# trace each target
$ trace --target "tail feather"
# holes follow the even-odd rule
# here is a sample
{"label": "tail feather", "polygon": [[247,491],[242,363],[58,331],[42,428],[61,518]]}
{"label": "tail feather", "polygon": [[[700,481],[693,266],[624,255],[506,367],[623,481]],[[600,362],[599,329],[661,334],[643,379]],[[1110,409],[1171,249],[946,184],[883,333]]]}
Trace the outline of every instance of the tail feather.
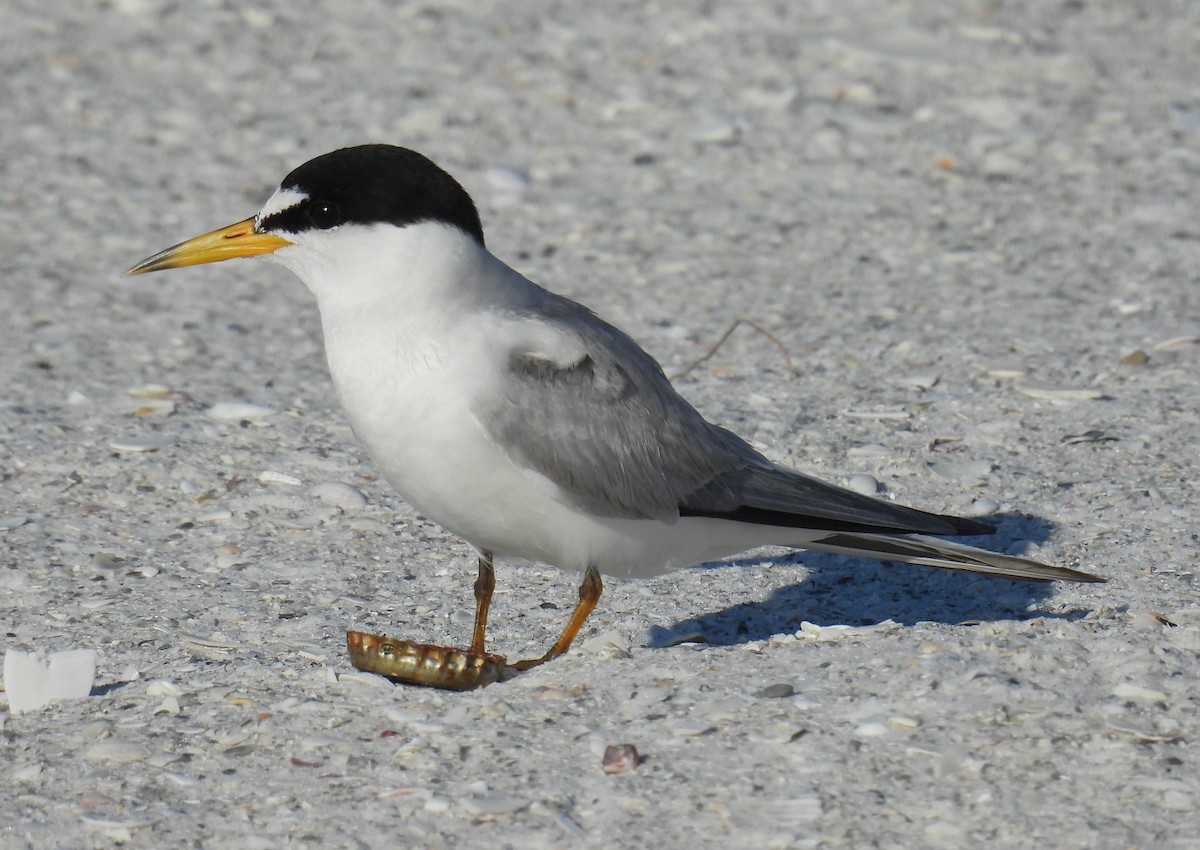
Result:
{"label": "tail feather", "polygon": [[1049,565],[1021,557],[996,553],[956,543],[915,534],[897,535],[862,533],[837,533],[803,544],[804,548],[839,554],[857,555],[880,560],[890,560],[941,568],[959,570],[1023,580],[1041,581],[1104,582],[1108,579],[1077,570]]}

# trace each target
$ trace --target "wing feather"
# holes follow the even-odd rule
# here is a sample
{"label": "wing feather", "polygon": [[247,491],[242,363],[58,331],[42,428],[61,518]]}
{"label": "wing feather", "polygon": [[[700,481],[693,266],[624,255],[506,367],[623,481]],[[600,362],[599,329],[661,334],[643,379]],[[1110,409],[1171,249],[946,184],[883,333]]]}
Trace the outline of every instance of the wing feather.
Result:
{"label": "wing feather", "polygon": [[761,524],[849,532],[915,532],[944,535],[989,533],[995,529],[979,522],[927,513],[874,499],[773,464],[738,436],[707,421],[674,390],[658,363],[626,335],[576,303],[542,290],[544,297],[529,312],[509,317],[508,356],[499,385],[476,406],[475,414],[494,441],[518,463],[546,477],[577,504],[602,517],[655,518],[683,515],[716,517]]}

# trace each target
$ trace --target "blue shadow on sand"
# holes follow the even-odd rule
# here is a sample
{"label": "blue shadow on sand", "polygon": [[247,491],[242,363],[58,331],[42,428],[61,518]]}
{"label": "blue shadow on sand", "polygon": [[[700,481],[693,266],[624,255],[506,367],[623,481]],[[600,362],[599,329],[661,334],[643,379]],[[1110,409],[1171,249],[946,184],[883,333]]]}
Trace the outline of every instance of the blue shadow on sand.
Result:
{"label": "blue shadow on sand", "polygon": [[[1055,593],[1055,584],[1004,579],[958,571],[799,550],[776,557],[758,557],[727,560],[705,566],[726,569],[758,564],[799,565],[811,571],[803,581],[775,589],[767,599],[740,603],[679,621],[668,628],[651,627],[649,635],[651,645],[667,641],[671,635],[699,630],[712,645],[736,645],[796,631],[804,620],[823,626],[841,624],[855,626],[872,625],[889,619],[908,626],[920,622],[954,624],[984,621],[1026,619],[1039,616],[1075,616],[1086,612],[1048,614],[1037,610],[1041,602]],[[996,535],[954,539],[998,552],[1015,552],[1018,540],[1041,542],[1049,538],[1054,526],[1042,519],[1018,515],[1001,515],[987,520],[998,527]]]}

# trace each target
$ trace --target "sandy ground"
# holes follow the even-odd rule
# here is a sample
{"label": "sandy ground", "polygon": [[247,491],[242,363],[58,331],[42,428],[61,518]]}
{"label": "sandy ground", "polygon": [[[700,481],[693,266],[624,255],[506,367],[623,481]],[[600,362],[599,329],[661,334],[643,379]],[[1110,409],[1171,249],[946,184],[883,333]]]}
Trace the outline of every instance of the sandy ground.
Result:
{"label": "sandy ground", "polygon": [[[1200,596],[1196,581],[1200,413],[1200,235],[1195,198],[1200,168],[1200,6],[1181,1],[642,4],[341,2],[324,15],[287,3],[15,2],[0,11],[3,68],[0,417],[0,617],[7,649],[98,649],[98,682],[90,697],[0,719],[0,847],[553,847],[959,847],[1180,849],[1200,846]],[[769,550],[647,581],[612,580],[577,652],[526,675],[466,695],[397,686],[350,668],[342,641],[348,626],[459,645],[469,634],[472,554],[391,494],[344,424],[325,371],[314,304],[285,271],[250,261],[122,280],[122,269],[171,243],[254,213],[285,172],[317,153],[367,140],[405,144],[435,157],[475,194],[494,251],[536,280],[591,305],[679,372],[742,316],[774,333],[792,359],[747,327],[678,385],[703,411],[779,459],[838,482],[873,475],[886,497],[938,511],[997,514],[1002,530],[987,545],[1105,574],[1108,585],[1040,587],[830,556]],[[492,645],[512,658],[543,650],[564,622],[578,577],[534,564],[501,564]],[[610,744],[633,744],[644,759],[635,770],[606,775],[601,756]]]}

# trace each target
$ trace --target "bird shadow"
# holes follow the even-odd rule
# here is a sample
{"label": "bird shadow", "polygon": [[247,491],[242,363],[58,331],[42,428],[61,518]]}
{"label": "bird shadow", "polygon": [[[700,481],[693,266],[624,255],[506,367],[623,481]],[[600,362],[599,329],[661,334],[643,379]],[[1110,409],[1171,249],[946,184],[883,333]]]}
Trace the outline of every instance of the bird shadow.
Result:
{"label": "bird shadow", "polygon": [[[781,567],[791,564],[810,570],[804,581],[776,588],[765,600],[741,603],[681,620],[668,627],[651,627],[650,643],[668,642],[672,636],[698,631],[713,645],[736,645],[796,631],[805,620],[821,626],[838,624],[864,626],[890,620],[907,625],[923,622],[954,624],[1039,617],[1076,617],[1086,612],[1048,613],[1037,609],[1054,591],[1052,583],[1018,581],[957,571],[801,550],[796,550],[781,557],[761,556],[722,561],[705,567],[731,567],[770,564]],[[995,551],[1012,552],[1017,541],[1042,542],[1049,537],[1055,525],[1039,518],[1004,514],[990,519],[998,527],[995,536],[968,539],[969,544]]]}

